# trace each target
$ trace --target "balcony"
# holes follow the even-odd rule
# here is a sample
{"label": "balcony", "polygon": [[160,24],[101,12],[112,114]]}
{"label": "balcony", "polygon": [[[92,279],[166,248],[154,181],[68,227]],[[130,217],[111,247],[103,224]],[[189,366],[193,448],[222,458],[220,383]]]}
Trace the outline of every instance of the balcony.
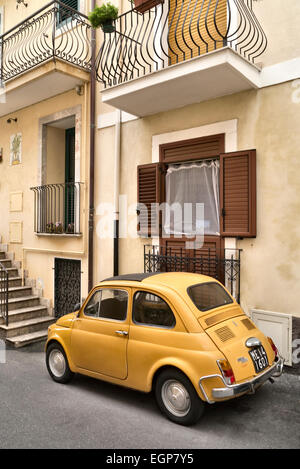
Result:
{"label": "balcony", "polygon": [[118,17],[115,23],[115,33],[104,33],[103,43],[96,62],[98,77],[103,82],[102,101],[137,116],[145,116],[249,89],[258,88],[260,81],[260,68],[255,64],[267,47],[266,36],[253,11],[252,0],[167,0],[141,15],[133,9]]}
{"label": "balcony", "polygon": [[49,184],[30,188],[34,193],[34,231],[37,235],[72,236],[81,236],[80,221],[80,210],[81,188],[82,183],[78,182],[67,183]]}
{"label": "balcony", "polygon": [[71,8],[59,1],[52,1],[22,22],[0,36],[0,58],[1,62],[0,71],[0,116],[4,115],[74,88],[79,85],[89,81],[91,66],[91,49],[90,45],[91,27],[86,16]]}

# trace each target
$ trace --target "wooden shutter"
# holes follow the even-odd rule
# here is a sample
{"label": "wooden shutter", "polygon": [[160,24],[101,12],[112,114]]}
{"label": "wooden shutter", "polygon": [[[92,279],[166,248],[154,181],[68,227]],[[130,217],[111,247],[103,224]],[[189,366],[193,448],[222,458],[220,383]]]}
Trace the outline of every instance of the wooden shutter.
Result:
{"label": "wooden shutter", "polygon": [[226,35],[227,27],[227,0],[209,0],[204,0],[197,3],[183,0],[170,0],[169,23],[170,27],[169,34],[169,47],[170,63],[172,64],[186,60],[212,51],[224,47],[223,39]]}
{"label": "wooden shutter", "polygon": [[230,153],[220,154],[220,198],[221,220],[221,235],[231,237],[256,237],[256,150],[249,150]]}
{"label": "wooden shutter", "polygon": [[159,235],[159,212],[153,204],[160,204],[161,182],[161,164],[157,163],[150,164],[137,166],[137,195],[138,207],[137,207],[139,218],[138,233],[143,236],[151,236],[151,234],[155,236]]}
{"label": "wooden shutter", "polygon": [[62,2],[63,3],[72,8],[78,10],[78,0],[61,0]]}
{"label": "wooden shutter", "polygon": [[218,157],[223,152],[225,147],[224,138],[225,134],[219,134],[210,136],[197,138],[164,144],[160,145],[159,149],[160,153],[160,161],[167,164],[196,160]]}

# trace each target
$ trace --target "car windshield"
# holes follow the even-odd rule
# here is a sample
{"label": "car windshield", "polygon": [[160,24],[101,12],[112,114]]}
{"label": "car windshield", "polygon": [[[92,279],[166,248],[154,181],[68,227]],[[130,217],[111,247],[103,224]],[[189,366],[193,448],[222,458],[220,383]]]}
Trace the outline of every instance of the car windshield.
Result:
{"label": "car windshield", "polygon": [[232,299],[223,287],[219,284],[215,282],[206,283],[194,285],[188,288],[188,293],[193,302],[200,311],[205,311],[229,304],[234,302]]}

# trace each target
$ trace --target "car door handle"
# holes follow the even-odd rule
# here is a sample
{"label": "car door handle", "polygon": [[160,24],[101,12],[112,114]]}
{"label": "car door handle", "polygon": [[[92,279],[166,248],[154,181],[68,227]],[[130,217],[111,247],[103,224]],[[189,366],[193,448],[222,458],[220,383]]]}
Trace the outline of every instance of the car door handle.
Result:
{"label": "car door handle", "polygon": [[127,336],[128,334],[128,332],[124,330],[116,330],[115,333],[120,335],[123,336]]}

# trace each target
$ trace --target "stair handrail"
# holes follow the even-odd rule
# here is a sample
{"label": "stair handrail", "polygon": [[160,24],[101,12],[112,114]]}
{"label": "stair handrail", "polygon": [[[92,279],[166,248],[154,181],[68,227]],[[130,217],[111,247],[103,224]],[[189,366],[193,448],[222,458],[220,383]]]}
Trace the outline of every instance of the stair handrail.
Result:
{"label": "stair handrail", "polygon": [[8,307],[8,301],[9,279],[9,275],[8,271],[1,261],[0,262],[0,314],[4,319],[6,325],[7,327],[9,322]]}

